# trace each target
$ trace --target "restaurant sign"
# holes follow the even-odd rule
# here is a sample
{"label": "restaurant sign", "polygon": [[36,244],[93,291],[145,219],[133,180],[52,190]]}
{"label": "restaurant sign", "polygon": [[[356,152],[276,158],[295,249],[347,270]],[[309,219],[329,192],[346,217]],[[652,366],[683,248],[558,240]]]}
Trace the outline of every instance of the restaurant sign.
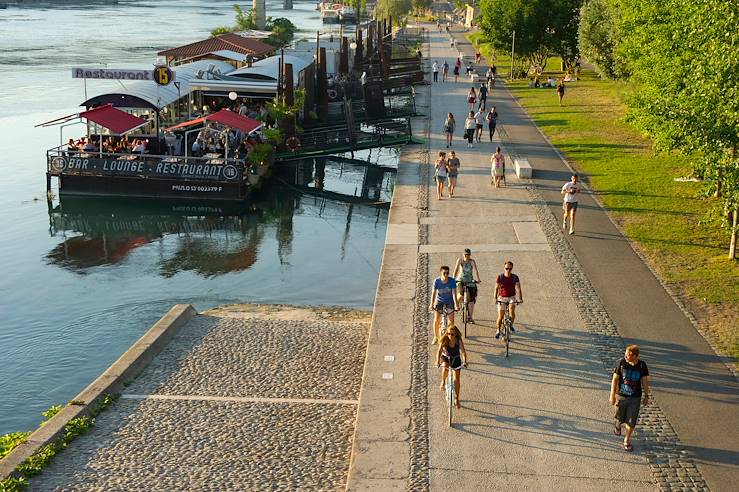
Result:
{"label": "restaurant sign", "polygon": [[81,175],[132,176],[177,179],[193,179],[211,181],[236,181],[241,177],[241,173],[237,167],[231,164],[210,164],[206,161],[188,163],[165,159],[159,160],[136,160],[90,157],[67,157],[57,156],[50,159],[49,173],[56,175],[64,174]]}
{"label": "restaurant sign", "polygon": [[175,80],[175,72],[165,67],[158,67],[153,70],[110,69],[76,68],[72,68],[73,78],[95,79],[118,80],[135,80],[152,81],[161,82],[165,73],[167,77],[167,82],[160,85],[166,85]]}

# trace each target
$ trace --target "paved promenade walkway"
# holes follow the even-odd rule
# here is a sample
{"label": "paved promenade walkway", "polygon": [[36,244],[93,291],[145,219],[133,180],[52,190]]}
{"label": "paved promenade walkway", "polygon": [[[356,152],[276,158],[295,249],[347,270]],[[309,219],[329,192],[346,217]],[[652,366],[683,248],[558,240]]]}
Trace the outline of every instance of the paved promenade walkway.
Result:
{"label": "paved promenade walkway", "polygon": [[184,491],[341,490],[346,484],[360,380],[364,360],[369,314],[337,309],[256,308],[233,306],[210,311],[190,320],[145,370],[123,392],[119,400],[97,417],[95,426],[56,457],[43,473],[31,480],[29,491]]}
{"label": "paved promenade walkway", "polygon": [[[419,106],[430,112],[430,119],[416,122],[413,133],[430,137],[428,152],[404,150],[398,175],[368,349],[349,490],[444,490],[453,482],[463,490],[548,490],[556,488],[579,490],[678,490],[730,490],[737,477],[739,457],[736,380],[588,193],[581,197],[577,234],[568,237],[561,231],[561,187],[569,178],[569,169],[504,87],[496,87],[487,99],[501,114],[502,131],[494,143],[482,142],[469,150],[461,137],[469,81],[460,77],[460,83],[438,83],[419,91]],[[471,365],[462,375],[462,410],[456,414],[454,428],[448,428],[430,339],[429,290],[441,264],[453,266],[465,247],[471,248],[483,278],[475,320],[466,343]],[[654,404],[644,408],[634,439],[635,453],[626,453],[612,431],[612,409],[607,401],[612,369],[627,343],[639,343],[652,372]],[[512,260],[523,285],[525,303],[520,307],[510,357],[505,359],[501,343],[493,338],[495,313],[491,300],[495,279],[505,260]],[[441,126],[447,111],[456,115],[458,126],[454,147],[463,165],[455,198],[438,201],[429,170],[439,150],[446,150]],[[507,154],[528,157],[536,170],[534,180],[521,181],[508,169],[506,189],[491,188],[489,157],[499,144]],[[427,63],[447,60],[452,67],[458,51],[450,48],[448,36],[432,30]],[[473,49],[458,32],[459,48],[469,56]]]}

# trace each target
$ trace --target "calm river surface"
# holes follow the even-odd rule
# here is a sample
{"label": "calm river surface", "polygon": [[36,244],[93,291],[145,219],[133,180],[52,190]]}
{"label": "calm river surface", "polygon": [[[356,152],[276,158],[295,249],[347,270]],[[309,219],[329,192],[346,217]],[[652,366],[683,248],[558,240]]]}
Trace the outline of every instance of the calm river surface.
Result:
{"label": "calm river surface", "polygon": [[[372,307],[387,223],[387,209],[350,204],[305,194],[290,176],[311,187],[311,175],[319,170],[324,189],[387,200],[392,190],[392,175],[367,175],[362,166],[332,162],[307,162],[285,172],[287,184],[239,208],[208,204],[160,203],[89,199],[66,199],[49,210],[45,198],[45,149],[59,145],[58,128],[36,129],[36,124],[77,111],[83,99],[82,81],[71,79],[72,66],[151,67],[157,51],[207,37],[212,28],[233,23],[232,1],[165,0],[121,1],[116,5],[32,7],[42,2],[0,10],[0,70],[4,87],[0,94],[0,200],[0,322],[0,433],[33,429],[47,407],[70,400],[150,327],[174,303],[192,303],[199,311],[222,303],[255,302]],[[268,15],[289,17],[302,29],[315,31],[320,25],[315,1],[296,2],[294,11],[282,11],[280,2],[267,1]],[[395,155],[385,149],[370,156],[389,166]],[[101,88],[90,81],[88,91]],[[371,189],[361,189],[369,180]]]}

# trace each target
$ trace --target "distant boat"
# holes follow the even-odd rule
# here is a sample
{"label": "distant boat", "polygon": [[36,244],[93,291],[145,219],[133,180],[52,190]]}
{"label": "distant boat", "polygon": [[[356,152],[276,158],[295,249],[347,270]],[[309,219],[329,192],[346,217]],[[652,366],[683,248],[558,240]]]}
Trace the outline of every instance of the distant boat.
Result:
{"label": "distant boat", "polygon": [[357,18],[355,10],[351,7],[347,6],[343,6],[339,12],[340,21],[343,23],[356,23]]}
{"label": "distant boat", "polygon": [[325,2],[320,5],[320,12],[321,18],[323,23],[340,23],[339,11],[344,6],[340,4],[332,4],[329,2]]}

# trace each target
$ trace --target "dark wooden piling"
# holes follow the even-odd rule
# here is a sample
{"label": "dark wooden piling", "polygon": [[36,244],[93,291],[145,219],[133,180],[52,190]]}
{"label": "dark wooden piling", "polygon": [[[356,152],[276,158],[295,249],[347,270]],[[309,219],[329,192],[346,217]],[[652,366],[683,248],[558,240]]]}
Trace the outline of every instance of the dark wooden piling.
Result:
{"label": "dark wooden piling", "polygon": [[317,76],[317,106],[319,119],[326,121],[328,114],[328,86],[326,60],[326,48],[321,47],[319,50]]}
{"label": "dark wooden piling", "polygon": [[340,54],[339,73],[342,75],[347,75],[349,71],[349,47],[348,38],[344,36],[341,39],[341,49]]}

